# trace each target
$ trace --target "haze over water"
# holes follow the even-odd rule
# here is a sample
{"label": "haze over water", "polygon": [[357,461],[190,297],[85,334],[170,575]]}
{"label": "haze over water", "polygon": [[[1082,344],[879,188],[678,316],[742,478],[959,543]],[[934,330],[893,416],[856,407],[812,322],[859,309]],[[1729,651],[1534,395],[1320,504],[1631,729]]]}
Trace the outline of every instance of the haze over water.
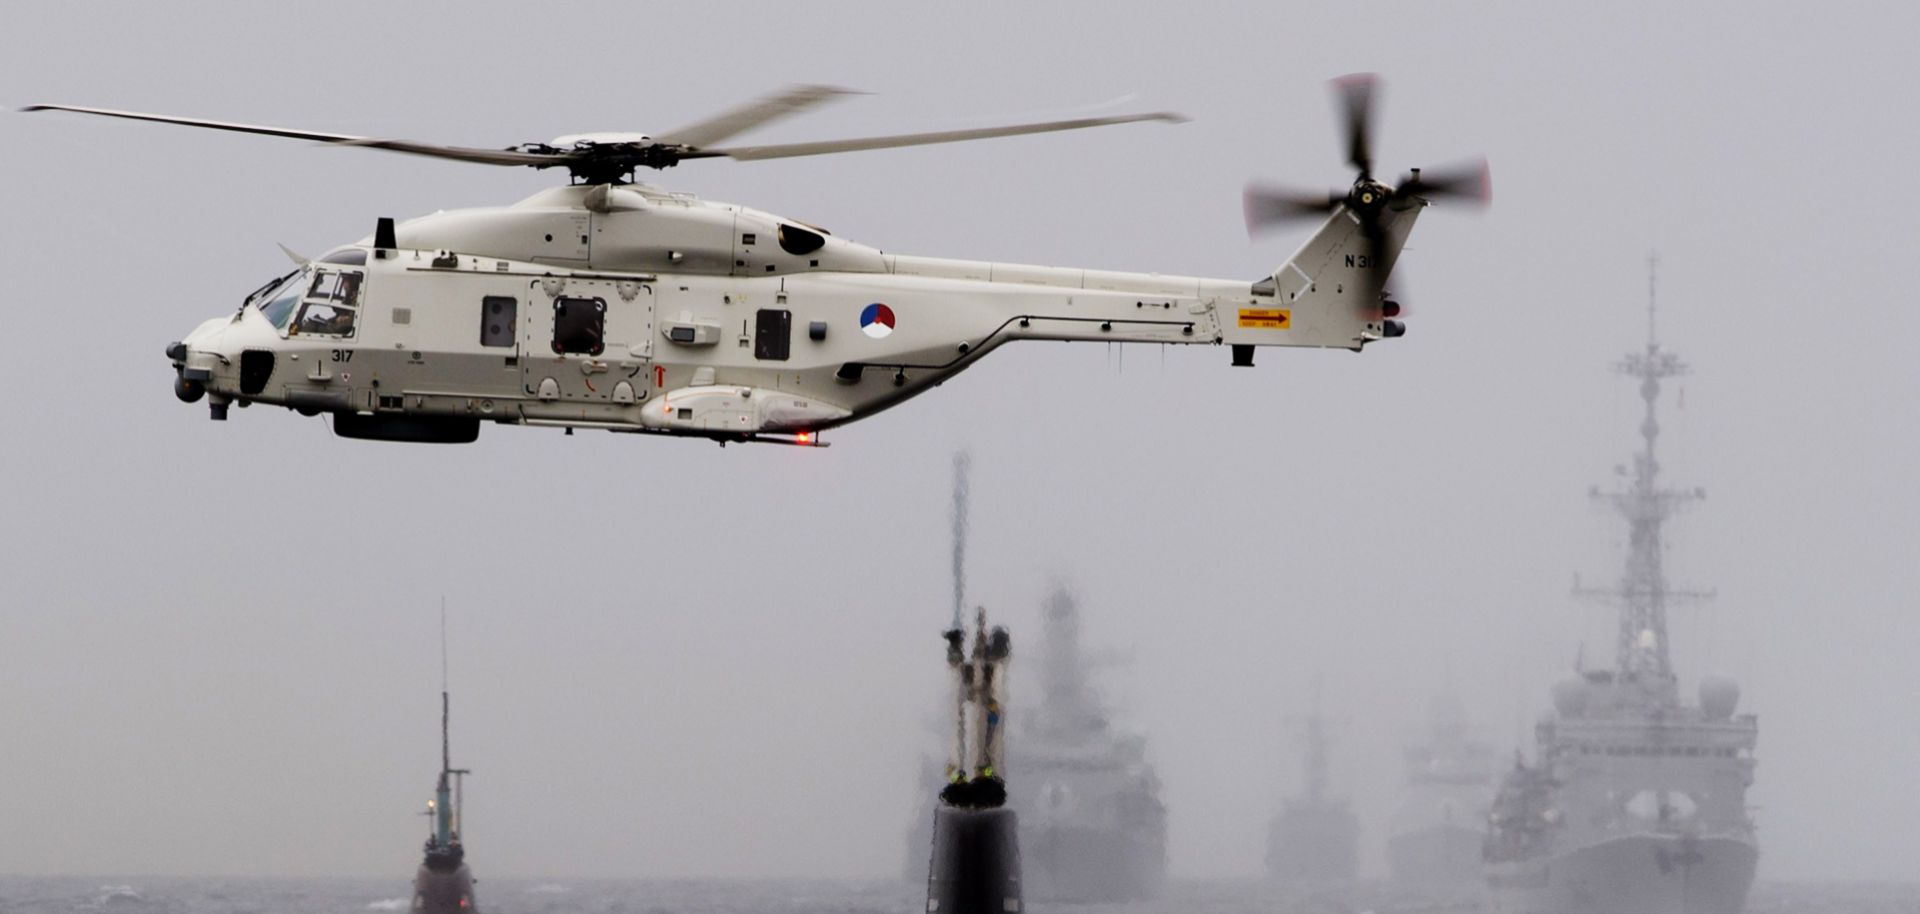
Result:
{"label": "haze over water", "polygon": [[[0,531],[0,868],[21,911],[84,908],[111,876],[15,894],[50,873],[396,878],[314,892],[314,910],[355,910],[405,891],[437,765],[437,600],[453,607],[454,752],[468,780],[468,840],[483,899],[510,879],[832,878],[831,904],[905,910],[867,881],[898,872],[942,675],[936,634],[951,614],[949,479],[955,449],[972,453],[968,595],[1032,644],[1047,584],[1063,576],[1079,590],[1092,641],[1133,658],[1109,683],[1164,779],[1175,877],[1240,880],[1258,872],[1266,821],[1298,770],[1285,726],[1317,673],[1341,730],[1337,771],[1363,820],[1363,870],[1378,873],[1380,832],[1430,693],[1450,681],[1503,752],[1526,743],[1549,684],[1577,655],[1607,660],[1612,618],[1568,597],[1570,579],[1618,573],[1620,526],[1584,500],[1635,447],[1638,399],[1607,367],[1642,341],[1646,253],[1661,252],[1662,341],[1694,366],[1663,412],[1663,479],[1707,488],[1707,502],[1669,527],[1669,574],[1720,596],[1673,616],[1674,660],[1686,691],[1708,671],[1736,676],[1761,725],[1756,785],[1763,885],[1749,910],[1873,910],[1777,886],[1912,880],[1920,848],[1920,733],[1903,710],[1920,688],[1915,400],[1914,211],[1915,11],[1897,4],[1493,6],[1014,5],[434,6],[341,3],[309,8],[54,5],[12,9],[0,45],[0,103],[74,103],[497,148],[585,130],[665,130],[790,82],[828,82],[874,92],[751,136],[769,142],[965,126],[1083,111],[1178,109],[1194,121],[809,160],[686,164],[652,181],[808,221],[892,252],[1254,278],[1284,260],[1305,232],[1248,242],[1239,223],[1242,183],[1345,184],[1326,79],[1380,71],[1380,171],[1486,155],[1494,168],[1494,209],[1428,211],[1399,267],[1411,334],[1360,354],[1263,352],[1250,372],[1213,350],[1014,345],[920,400],[830,435],[830,450],[737,447],[493,427],[468,448],[400,447],[335,440],[320,421],[254,408],[219,426],[172,399],[162,348],[286,267],[275,241],[311,255],[370,233],[376,218],[513,202],[556,176],[56,114],[0,114],[0,255],[12,284],[0,378],[10,392]],[[140,885],[163,910],[221,911],[275,903],[195,882]],[[602,910],[703,910],[648,890],[615,889]]]}

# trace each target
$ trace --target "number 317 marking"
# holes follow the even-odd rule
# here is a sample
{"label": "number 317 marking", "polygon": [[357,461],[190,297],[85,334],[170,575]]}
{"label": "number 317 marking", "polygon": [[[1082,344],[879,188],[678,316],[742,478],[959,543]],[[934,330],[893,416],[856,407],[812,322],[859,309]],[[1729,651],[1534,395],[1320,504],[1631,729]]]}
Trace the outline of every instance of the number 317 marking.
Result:
{"label": "number 317 marking", "polygon": [[340,363],[350,362],[355,350],[332,349],[331,352],[331,359],[333,362]]}

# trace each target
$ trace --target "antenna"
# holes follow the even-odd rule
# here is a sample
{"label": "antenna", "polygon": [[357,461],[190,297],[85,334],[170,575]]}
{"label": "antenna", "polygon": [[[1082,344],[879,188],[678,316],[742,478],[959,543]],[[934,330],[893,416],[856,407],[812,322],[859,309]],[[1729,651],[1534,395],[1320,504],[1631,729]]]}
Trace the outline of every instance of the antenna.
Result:
{"label": "antenna", "polygon": [[457,841],[462,829],[463,809],[463,780],[469,769],[453,769],[450,759],[450,699],[446,600],[442,594],[440,609],[440,634],[442,685],[442,769],[436,792],[436,804],[440,812],[436,822],[436,841],[442,848]]}
{"label": "antenna", "polygon": [[450,756],[449,723],[450,711],[447,634],[447,614],[445,598],[443,594],[440,601],[440,640],[442,668],[442,729],[443,771],[451,771]]}
{"label": "antenna", "polygon": [[1650,350],[1657,345],[1655,317],[1656,313],[1656,277],[1659,258],[1657,251],[1650,251],[1648,255],[1648,342]]}
{"label": "antenna", "polygon": [[440,632],[442,671],[442,692],[448,691],[448,659],[447,636],[447,616],[446,599],[443,594],[440,599]]}
{"label": "antenna", "polygon": [[970,472],[970,455],[966,450],[955,452],[953,463],[954,468],[952,502],[952,581],[953,593],[951,630],[961,630],[964,624],[963,611],[965,600],[965,565],[967,541],[969,532]]}

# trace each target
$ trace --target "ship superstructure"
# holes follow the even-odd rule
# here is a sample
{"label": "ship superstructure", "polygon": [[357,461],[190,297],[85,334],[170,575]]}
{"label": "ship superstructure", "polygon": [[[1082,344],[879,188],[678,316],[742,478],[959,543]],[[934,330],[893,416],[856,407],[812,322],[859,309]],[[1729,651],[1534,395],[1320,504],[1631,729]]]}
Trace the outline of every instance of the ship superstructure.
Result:
{"label": "ship superstructure", "polygon": [[1330,787],[1328,722],[1319,708],[1319,689],[1316,682],[1313,710],[1301,721],[1304,738],[1304,783],[1301,792],[1284,800],[1280,811],[1270,822],[1265,866],[1270,879],[1288,888],[1326,888],[1351,883],[1355,876],[1359,830],[1357,820],[1346,799],[1335,795]]}
{"label": "ship superstructure", "polygon": [[1021,738],[1009,743],[1009,766],[1021,776],[1010,784],[1011,806],[1018,811],[1026,895],[1029,900],[1077,903],[1136,900],[1157,897],[1164,881],[1166,816],[1157,775],[1147,758],[1144,738],[1117,730],[1092,684],[1081,640],[1079,608],[1071,591],[1056,587],[1044,608],[1042,646],[1039,658],[1040,703],[1024,716]]}
{"label": "ship superstructure", "polygon": [[1484,881],[1481,866],[1482,843],[1493,796],[1496,765],[1491,744],[1476,738],[1459,697],[1447,691],[1435,699],[1430,710],[1427,733],[1421,741],[1405,749],[1407,783],[1390,821],[1387,852],[1390,873],[1396,886],[1413,894],[1452,897],[1476,894]]}
{"label": "ship superstructure", "polygon": [[1638,381],[1644,408],[1642,444],[1620,490],[1591,493],[1627,521],[1628,545],[1625,567],[1614,586],[1577,589],[1618,608],[1615,668],[1582,670],[1553,687],[1553,709],[1537,726],[1534,764],[1516,763],[1496,798],[1484,847],[1490,909],[1499,914],[1732,914],[1742,909],[1758,859],[1754,824],[1745,798],[1755,770],[1756,717],[1735,713],[1740,693],[1733,681],[1715,676],[1700,680],[1698,704],[1684,702],[1670,659],[1667,608],[1711,594],[1669,586],[1664,569],[1664,525],[1677,511],[1703,497],[1703,490],[1666,488],[1659,480],[1657,403],[1663,380],[1686,374],[1686,366],[1656,341],[1650,279],[1648,340],[1644,349],[1620,361],[1615,370]]}

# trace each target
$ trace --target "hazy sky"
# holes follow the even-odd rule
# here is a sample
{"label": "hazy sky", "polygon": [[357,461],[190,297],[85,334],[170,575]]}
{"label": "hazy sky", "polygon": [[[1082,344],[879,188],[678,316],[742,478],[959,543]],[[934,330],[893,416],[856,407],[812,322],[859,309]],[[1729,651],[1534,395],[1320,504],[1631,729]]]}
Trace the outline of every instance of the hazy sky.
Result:
{"label": "hazy sky", "polygon": [[1661,251],[1662,335],[1696,370],[1664,421],[1668,477],[1710,493],[1670,534],[1673,577],[1719,587],[1717,604],[1676,614],[1674,657],[1687,688],[1709,669],[1738,677],[1761,720],[1757,811],[1764,878],[1909,877],[1920,848],[1920,734],[1909,708],[1920,687],[1916,331],[1916,15],[1907,4],[1211,4],[544,4],[334,3],[277,13],[254,4],[37,4],[10,9],[0,43],[0,104],[79,103],[488,147],[593,130],[662,130],[791,82],[827,82],[875,92],[752,136],[769,142],[960,126],[1088,109],[1177,109],[1194,121],[936,148],[754,163],[688,162],[659,183],[804,219],[887,251],[1252,278],[1280,263],[1304,233],[1247,241],[1238,196],[1247,178],[1344,184],[1326,79],[1359,70],[1382,72],[1381,171],[1487,154],[1497,203],[1487,214],[1435,207],[1401,260],[1411,334],[1363,353],[1263,351],[1256,371],[1229,369],[1225,351],[1018,344],[909,406],[830,434],[827,451],[495,428],[462,449],[352,442],[280,409],[237,410],[223,426],[173,399],[162,348],[287,266],[274,242],[312,253],[371,232],[375,218],[516,201],[557,176],[78,116],[0,113],[0,251],[11,287],[0,376],[10,394],[0,517],[0,872],[409,874],[437,766],[437,599],[451,603],[456,761],[467,766],[470,858],[485,875],[878,875],[900,870],[948,608],[947,481],[954,448],[974,453],[973,593],[1033,645],[1048,581],[1076,582],[1092,642],[1135,658],[1109,680],[1162,767],[1176,876],[1257,872],[1267,815],[1298,778],[1285,722],[1319,673],[1374,860],[1406,739],[1449,674],[1490,738],[1513,747],[1584,640],[1590,658],[1611,652],[1610,617],[1567,596],[1573,574],[1616,574],[1623,528],[1584,499],[1635,447],[1638,399],[1607,367],[1644,338],[1645,254]]}

